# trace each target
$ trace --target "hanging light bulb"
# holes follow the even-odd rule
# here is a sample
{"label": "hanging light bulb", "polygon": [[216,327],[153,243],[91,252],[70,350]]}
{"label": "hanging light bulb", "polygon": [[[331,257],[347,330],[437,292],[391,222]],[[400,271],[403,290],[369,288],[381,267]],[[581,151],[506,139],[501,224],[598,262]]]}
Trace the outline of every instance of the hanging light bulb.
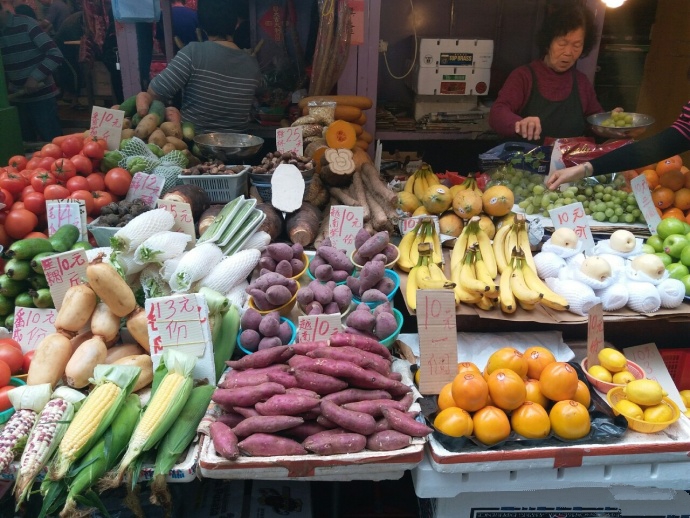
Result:
{"label": "hanging light bulb", "polygon": [[616,8],[622,6],[626,0],[602,0],[606,7],[612,8]]}

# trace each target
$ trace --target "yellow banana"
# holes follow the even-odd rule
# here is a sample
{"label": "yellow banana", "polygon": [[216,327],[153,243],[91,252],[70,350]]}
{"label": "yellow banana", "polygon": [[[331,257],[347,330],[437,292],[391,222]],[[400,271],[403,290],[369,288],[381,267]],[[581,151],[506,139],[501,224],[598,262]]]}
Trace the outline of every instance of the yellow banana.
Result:
{"label": "yellow banana", "polygon": [[449,289],[454,289],[455,284],[447,280],[435,280],[428,277],[419,280],[418,285],[418,289],[432,290]]}
{"label": "yellow banana", "polygon": [[479,251],[475,257],[475,261],[474,263],[476,276],[479,281],[489,286],[490,290],[484,293],[484,296],[494,299],[498,297],[498,288],[495,283],[493,278],[491,276],[486,264],[480,251]]}
{"label": "yellow banana", "polygon": [[427,166],[426,171],[426,178],[428,186],[440,184],[440,181],[435,173]]}
{"label": "yellow banana", "polygon": [[495,279],[498,273],[497,268],[497,264],[489,237],[484,230],[480,229],[475,233],[483,261],[486,265],[489,274],[492,280]]}
{"label": "yellow banana", "polygon": [[511,229],[511,225],[504,225],[495,234],[492,247],[497,265],[497,273],[503,273],[508,266],[511,257],[505,255],[505,243],[507,236]]}
{"label": "yellow banana", "polygon": [[517,237],[517,229],[515,225],[511,225],[511,230],[507,236],[505,242],[505,246],[504,253],[507,260],[511,258],[514,250],[518,248]]}
{"label": "yellow banana", "polygon": [[503,271],[499,280],[499,298],[501,310],[505,313],[511,314],[515,312],[517,307],[516,300],[511,289],[510,280],[512,273],[512,267],[509,263]]}
{"label": "yellow banana", "polygon": [[403,236],[398,247],[400,251],[398,262],[396,263],[399,268],[404,271],[409,272],[411,268],[415,266],[417,262],[412,262],[411,253],[412,245],[419,227],[419,223],[415,228],[410,231]]}
{"label": "yellow banana", "polygon": [[520,258],[518,260],[510,278],[510,286],[515,298],[529,305],[537,304],[542,299],[542,294],[529,288],[525,282]]}
{"label": "yellow banana", "polygon": [[406,294],[406,298],[407,304],[410,309],[414,311],[416,310],[416,295],[418,287],[417,286],[417,281],[416,270],[419,266],[416,266],[411,269],[407,278]]}
{"label": "yellow banana", "polygon": [[435,280],[439,280],[448,281],[443,271],[438,264],[434,263],[435,262],[430,262],[428,266],[429,272],[431,279]]}
{"label": "yellow banana", "polygon": [[428,180],[428,175],[424,166],[422,168],[415,172],[417,179],[414,186],[414,193],[417,198],[421,201],[429,185]]}
{"label": "yellow banana", "polygon": [[524,253],[526,264],[536,272],[536,266],[533,258],[529,241],[528,232],[525,224],[521,224],[518,228],[517,241],[519,246]]}
{"label": "yellow banana", "polygon": [[534,310],[538,304],[529,304],[525,303],[519,299],[517,299],[518,304],[523,310],[530,311]]}
{"label": "yellow banana", "polygon": [[457,265],[461,263],[467,249],[467,247],[469,232],[466,225],[462,231],[455,244],[451,253],[451,270]]}
{"label": "yellow banana", "polygon": [[412,174],[407,180],[404,187],[404,191],[409,193],[414,194],[414,185],[417,178],[416,174]]}
{"label": "yellow banana", "polygon": [[430,236],[432,241],[432,258],[434,263],[439,264],[443,263],[443,255],[442,245],[439,234],[436,230],[435,225],[431,224]]}
{"label": "yellow banana", "polygon": [[566,299],[549,288],[538,276],[535,270],[531,269],[528,264],[523,264],[522,271],[525,283],[529,288],[542,294],[541,304],[558,311],[564,311],[570,309]]}
{"label": "yellow banana", "polygon": [[416,234],[411,246],[410,251],[410,259],[413,264],[417,264],[419,261],[419,252],[418,248],[419,244],[425,242],[424,238],[425,230],[424,224],[422,224]]}
{"label": "yellow banana", "polygon": [[486,296],[484,296],[480,298],[480,299],[475,305],[481,309],[487,311],[493,309],[494,305],[494,303],[492,299]]}
{"label": "yellow banana", "polygon": [[460,283],[460,273],[461,265],[457,265],[454,269],[451,270],[451,282],[455,283],[454,291],[456,303],[462,302],[468,304],[476,304],[482,297],[479,293],[465,290]]}
{"label": "yellow banana", "polygon": [[491,290],[490,286],[477,279],[473,262],[474,256],[472,249],[467,252],[460,269],[460,276],[459,274],[460,285],[466,290],[471,292],[473,291],[482,294]]}

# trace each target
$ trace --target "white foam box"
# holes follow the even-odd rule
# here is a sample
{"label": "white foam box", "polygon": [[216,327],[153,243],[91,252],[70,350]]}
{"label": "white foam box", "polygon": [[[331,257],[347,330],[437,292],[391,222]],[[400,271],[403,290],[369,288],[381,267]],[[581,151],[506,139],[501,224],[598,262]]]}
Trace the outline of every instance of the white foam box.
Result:
{"label": "white foam box", "polygon": [[421,38],[419,44],[418,60],[420,68],[428,68],[447,67],[451,68],[462,67],[467,67],[485,69],[490,69],[493,61],[494,45],[493,39],[462,39],[440,38]]}
{"label": "white foam box", "polygon": [[683,491],[622,488],[587,488],[523,491],[518,492],[512,491],[487,493],[483,492],[464,494],[455,498],[441,498],[433,502],[433,518],[535,518],[604,516],[609,517],[632,517],[653,516],[658,518],[665,517],[689,516],[690,508],[690,495]]}

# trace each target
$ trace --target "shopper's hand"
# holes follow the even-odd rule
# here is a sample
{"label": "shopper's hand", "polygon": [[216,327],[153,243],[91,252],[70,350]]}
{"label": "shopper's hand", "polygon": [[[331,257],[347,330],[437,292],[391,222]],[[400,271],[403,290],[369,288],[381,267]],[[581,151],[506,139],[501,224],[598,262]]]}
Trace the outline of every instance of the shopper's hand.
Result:
{"label": "shopper's hand", "polygon": [[577,181],[583,179],[585,176],[585,169],[584,164],[579,164],[575,166],[554,171],[545,180],[546,187],[552,190],[556,189],[562,184]]}
{"label": "shopper's hand", "polygon": [[42,85],[37,80],[32,77],[29,77],[25,82],[24,86],[24,90],[28,93],[34,92],[35,91],[41,88]]}
{"label": "shopper's hand", "polygon": [[539,117],[527,117],[515,123],[515,132],[527,140],[539,140],[541,133],[541,123]]}

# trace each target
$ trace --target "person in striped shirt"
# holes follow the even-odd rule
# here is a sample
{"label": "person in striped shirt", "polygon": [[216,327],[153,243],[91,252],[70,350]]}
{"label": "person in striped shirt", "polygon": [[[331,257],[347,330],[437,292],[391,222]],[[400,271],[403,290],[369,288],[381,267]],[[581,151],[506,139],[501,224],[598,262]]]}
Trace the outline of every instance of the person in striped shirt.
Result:
{"label": "person in striped shirt", "polygon": [[16,94],[11,103],[18,109],[23,141],[32,141],[38,138],[43,141],[50,141],[63,133],[58,115],[56,96],[59,94],[53,78],[54,72],[62,62],[63,56],[54,41],[41,29],[36,21],[28,17],[16,15],[6,10],[0,10],[0,46],[9,95]]}
{"label": "person in striped shirt", "polygon": [[577,181],[590,176],[629,170],[652,164],[681,153],[690,150],[690,100],[683,108],[679,117],[671,126],[652,136],[628,144],[599,157],[578,165],[554,171],[546,180],[547,187],[553,190],[564,183]]}
{"label": "person in striped shirt", "polygon": [[197,14],[200,27],[209,40],[202,42],[192,42],[182,48],[164,70],[151,81],[148,90],[153,98],[168,102],[182,90],[181,112],[183,121],[193,123],[197,134],[212,132],[245,133],[255,93],[261,79],[259,65],[255,58],[239,48],[232,39],[237,23],[237,9],[232,0],[199,0]]}

